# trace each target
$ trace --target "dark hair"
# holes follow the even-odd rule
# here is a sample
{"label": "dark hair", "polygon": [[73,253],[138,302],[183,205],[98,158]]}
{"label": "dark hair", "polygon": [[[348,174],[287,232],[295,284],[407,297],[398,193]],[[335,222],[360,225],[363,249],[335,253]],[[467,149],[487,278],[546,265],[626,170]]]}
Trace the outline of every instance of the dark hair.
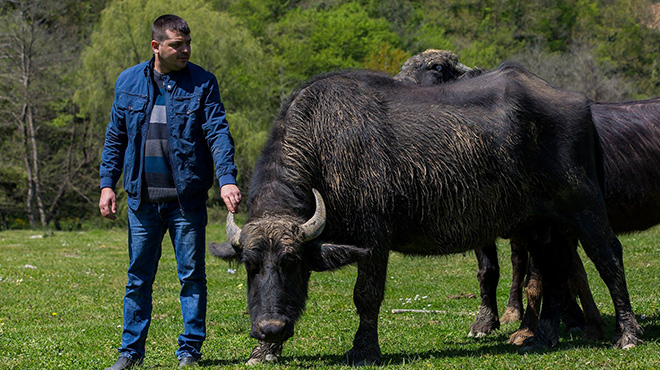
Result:
{"label": "dark hair", "polygon": [[153,22],[152,29],[152,39],[161,42],[167,39],[166,31],[168,30],[178,32],[184,35],[190,34],[190,29],[188,25],[184,19],[178,16],[170,14],[166,14],[159,17]]}

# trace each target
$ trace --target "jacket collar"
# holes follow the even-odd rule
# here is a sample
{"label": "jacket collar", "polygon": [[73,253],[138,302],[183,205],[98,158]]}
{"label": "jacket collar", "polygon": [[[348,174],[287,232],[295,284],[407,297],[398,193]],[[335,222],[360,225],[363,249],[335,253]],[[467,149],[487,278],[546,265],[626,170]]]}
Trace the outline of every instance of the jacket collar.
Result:
{"label": "jacket collar", "polygon": [[[145,63],[144,73],[145,77],[152,77],[153,72],[154,68],[155,59],[155,55],[152,55],[151,59]],[[190,60],[183,69],[166,74],[169,78],[175,81],[183,74],[188,72]]]}

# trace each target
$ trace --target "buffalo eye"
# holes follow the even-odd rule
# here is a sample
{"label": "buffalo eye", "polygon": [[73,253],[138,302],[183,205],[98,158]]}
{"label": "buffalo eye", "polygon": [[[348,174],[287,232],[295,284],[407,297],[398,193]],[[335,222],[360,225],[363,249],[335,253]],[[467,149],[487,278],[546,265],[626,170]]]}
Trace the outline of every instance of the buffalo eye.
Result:
{"label": "buffalo eye", "polygon": [[253,273],[259,270],[259,261],[255,258],[256,256],[248,254],[249,253],[244,253],[242,257],[241,264],[242,262],[245,266],[246,270],[248,273]]}
{"label": "buffalo eye", "polygon": [[439,72],[442,71],[443,68],[442,65],[438,64],[436,65],[432,68]]}
{"label": "buffalo eye", "polygon": [[290,270],[295,269],[299,266],[301,262],[300,258],[296,255],[292,253],[288,253],[284,255],[281,257],[280,262],[284,270]]}

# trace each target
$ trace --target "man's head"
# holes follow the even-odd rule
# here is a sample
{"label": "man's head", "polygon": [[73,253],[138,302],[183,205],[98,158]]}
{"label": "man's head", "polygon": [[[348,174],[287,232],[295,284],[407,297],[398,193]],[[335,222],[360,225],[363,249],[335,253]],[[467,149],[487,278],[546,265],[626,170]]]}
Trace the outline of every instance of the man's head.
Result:
{"label": "man's head", "polygon": [[175,15],[167,15],[161,16],[154,21],[152,28],[152,39],[151,43],[152,49],[155,55],[155,63],[154,67],[158,72],[167,73],[183,69],[186,65],[190,57],[191,48],[190,46],[191,40],[189,27],[185,20]]}

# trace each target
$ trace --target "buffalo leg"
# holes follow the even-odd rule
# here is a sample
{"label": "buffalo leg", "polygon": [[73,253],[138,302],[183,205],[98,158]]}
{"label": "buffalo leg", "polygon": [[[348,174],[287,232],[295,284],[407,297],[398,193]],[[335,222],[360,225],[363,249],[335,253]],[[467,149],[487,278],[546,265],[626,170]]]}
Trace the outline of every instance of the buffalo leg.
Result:
{"label": "buffalo leg", "polygon": [[[585,272],[578,254],[577,253],[577,241],[573,238],[566,239],[566,245],[570,248],[569,251],[571,254],[571,265],[568,271],[569,276],[567,289],[564,291],[565,299],[565,304],[562,313],[562,320],[564,321],[567,331],[570,331],[575,329],[584,330],[585,328],[585,316],[579,304],[577,303],[575,291],[573,288],[576,284],[583,285],[579,282],[573,282],[573,279],[586,280],[586,272]],[[580,268],[585,275],[583,277],[580,272]]]}
{"label": "buffalo leg", "polygon": [[551,237],[548,243],[542,244],[538,243],[530,245],[530,253],[541,273],[543,284],[543,305],[537,326],[533,331],[534,336],[525,340],[523,346],[527,349],[553,347],[558,343],[559,335],[559,325],[568,289],[568,278],[570,269],[572,265],[572,258],[571,247],[562,228],[554,226],[551,229]]}
{"label": "buffalo leg", "polygon": [[566,288],[563,293],[564,295],[564,305],[561,312],[562,316],[561,318],[565,325],[567,331],[579,330],[581,331],[585,329],[585,317],[581,308],[577,302],[576,297],[571,288],[572,285],[569,278]]}
{"label": "buffalo leg", "polygon": [[522,345],[526,339],[533,336],[533,332],[537,330],[538,321],[540,312],[543,292],[543,286],[541,278],[541,272],[537,266],[534,258],[529,258],[528,263],[527,279],[525,286],[525,294],[527,302],[527,307],[518,330],[510,335],[509,342],[516,345]]}
{"label": "buffalo leg", "polygon": [[514,238],[510,239],[511,252],[512,274],[512,281],[507,306],[500,320],[501,323],[506,323],[520,321],[523,316],[522,287],[527,273],[529,258],[527,248]]}
{"label": "buffalo leg", "polygon": [[[622,248],[620,243],[608,225],[595,225],[591,214],[586,214],[581,218],[583,235],[580,239],[586,253],[594,263],[602,279],[608,288],[614,304],[616,315],[616,324],[615,347],[620,348],[631,348],[642,342],[640,338],[642,331],[633,313],[627,288],[623,263]],[[587,233],[591,230],[609,230],[604,236],[597,233]]]}
{"label": "buffalo leg", "polygon": [[481,304],[475,322],[471,325],[469,335],[471,337],[475,336],[478,338],[488,335],[493,330],[499,329],[500,325],[498,315],[496,295],[497,286],[499,278],[499,268],[496,245],[493,243],[475,251],[478,263],[478,273],[477,275],[480,288]]}
{"label": "buffalo leg", "polygon": [[604,338],[604,322],[593,298],[588,282],[587,275],[582,262],[574,247],[573,265],[569,280],[569,284],[572,294],[579,297],[584,312],[585,324],[585,338],[593,340],[600,340]]}
{"label": "buffalo leg", "polygon": [[353,341],[353,347],[345,355],[345,362],[350,365],[357,366],[379,365],[382,360],[382,354],[378,341],[378,315],[384,296],[388,255],[388,250],[374,249],[374,253],[370,257],[358,261],[358,274],[353,296],[359,319],[359,326]]}

